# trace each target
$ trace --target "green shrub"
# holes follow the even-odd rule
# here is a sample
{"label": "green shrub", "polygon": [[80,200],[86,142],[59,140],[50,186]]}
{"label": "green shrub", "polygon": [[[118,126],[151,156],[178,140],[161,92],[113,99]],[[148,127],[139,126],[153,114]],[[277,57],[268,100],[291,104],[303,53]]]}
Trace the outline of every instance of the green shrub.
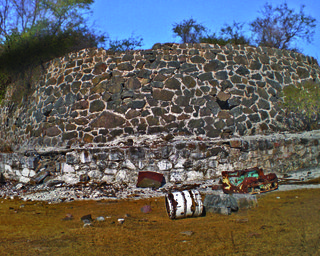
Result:
{"label": "green shrub", "polygon": [[54,34],[46,33],[40,34],[27,32],[23,33],[19,33],[15,32],[6,38],[6,41],[1,45],[0,58],[0,102],[3,98],[7,87],[10,83],[19,84],[19,88],[15,88],[18,93],[19,91],[19,97],[15,97],[20,100],[27,94],[31,86],[33,77],[35,73],[39,73],[37,67],[42,66],[46,62],[52,59],[63,56],[68,53],[86,48],[96,47],[98,43],[104,40],[104,37],[95,35],[89,32],[85,29],[81,29],[77,30],[67,30]]}
{"label": "green shrub", "polygon": [[283,104],[286,109],[287,114],[293,113],[306,121],[309,129],[317,128],[318,124],[320,115],[320,83],[312,81],[306,81],[306,82],[294,84],[284,87],[283,92],[284,100]]}

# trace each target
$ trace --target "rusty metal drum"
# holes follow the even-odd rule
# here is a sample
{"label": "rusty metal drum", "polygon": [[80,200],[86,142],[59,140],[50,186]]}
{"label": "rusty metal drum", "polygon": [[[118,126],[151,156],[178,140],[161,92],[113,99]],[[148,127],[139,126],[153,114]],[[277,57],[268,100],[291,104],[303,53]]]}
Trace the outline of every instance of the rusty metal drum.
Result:
{"label": "rusty metal drum", "polygon": [[203,204],[202,200],[201,195],[198,190],[186,190],[182,191],[168,193],[165,197],[166,208],[169,218],[172,219],[176,219],[190,217],[197,217],[202,215],[203,211]]}

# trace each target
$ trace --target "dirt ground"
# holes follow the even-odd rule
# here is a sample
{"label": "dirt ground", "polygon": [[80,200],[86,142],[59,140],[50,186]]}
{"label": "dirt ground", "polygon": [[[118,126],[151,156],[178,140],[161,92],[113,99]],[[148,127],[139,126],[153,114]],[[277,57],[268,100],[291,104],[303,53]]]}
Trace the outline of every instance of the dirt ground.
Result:
{"label": "dirt ground", "polygon": [[[241,209],[228,216],[210,213],[200,217],[171,220],[167,215],[164,198],[158,198],[139,200],[122,200],[76,201],[67,203],[53,204],[42,202],[26,202],[19,200],[10,200],[0,199],[0,255],[320,255],[320,189],[303,189],[290,191],[275,191],[258,196],[258,207],[250,209]],[[81,217],[89,214],[93,217],[92,226],[85,227]],[[104,221],[97,221],[96,217],[104,217]],[[124,219],[123,224],[119,223],[118,219]],[[141,211],[144,209],[151,209],[151,211]]]}

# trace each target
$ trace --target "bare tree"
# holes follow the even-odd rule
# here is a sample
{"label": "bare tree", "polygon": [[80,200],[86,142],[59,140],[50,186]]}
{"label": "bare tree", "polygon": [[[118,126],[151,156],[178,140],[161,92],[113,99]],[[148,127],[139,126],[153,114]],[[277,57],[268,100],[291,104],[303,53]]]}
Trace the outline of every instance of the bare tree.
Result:
{"label": "bare tree", "polygon": [[280,5],[274,8],[271,4],[266,3],[264,7],[260,12],[263,17],[259,17],[250,24],[252,30],[256,37],[256,44],[266,46],[282,49],[290,49],[291,44],[294,40],[299,39],[304,39],[309,43],[312,41],[316,24],[316,20],[312,17],[305,14],[304,11],[305,5],[302,5],[299,12],[297,13],[292,9],[289,8],[286,3]]}
{"label": "bare tree", "polygon": [[197,23],[194,19],[190,18],[192,19],[184,20],[182,22],[173,24],[173,31],[176,36],[180,37],[183,43],[195,43],[199,42],[202,35],[207,29],[202,25]]}

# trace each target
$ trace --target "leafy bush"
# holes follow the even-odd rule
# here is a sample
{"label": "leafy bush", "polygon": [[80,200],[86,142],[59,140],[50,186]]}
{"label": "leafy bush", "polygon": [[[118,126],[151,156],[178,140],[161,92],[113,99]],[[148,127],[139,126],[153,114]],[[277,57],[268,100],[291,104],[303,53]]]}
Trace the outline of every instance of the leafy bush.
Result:
{"label": "leafy bush", "polygon": [[96,47],[99,41],[104,39],[86,31],[66,30],[68,31],[61,32],[57,34],[44,34],[37,36],[30,34],[24,34],[14,33],[8,37],[3,47],[3,50],[0,56],[0,70],[12,74],[20,73],[30,68],[37,66],[54,58],[62,56],[71,51],[77,51],[84,48],[92,47]]}
{"label": "leafy bush", "polygon": [[133,50],[137,48],[137,47],[141,47],[143,39],[132,35],[132,36],[127,39],[117,40],[109,40],[109,48],[108,50],[116,52],[124,52],[129,50]]}
{"label": "leafy bush", "polygon": [[[63,56],[68,53],[74,51],[78,51],[84,48],[96,47],[98,43],[104,40],[104,36],[97,36],[89,32],[85,29],[79,29],[77,30],[70,30],[62,31],[56,34],[45,33],[38,35],[34,31],[30,32],[20,33],[16,32],[7,37],[0,51],[0,102],[4,95],[8,84],[13,83],[20,80],[19,85],[23,80],[23,85],[20,85],[18,91],[20,96],[22,94],[26,95],[31,85],[31,81],[37,67],[52,59]],[[17,96],[17,99],[23,99]]]}
{"label": "leafy bush", "polygon": [[308,130],[309,129],[317,128],[320,117],[320,83],[312,81],[307,81],[303,83],[292,84],[288,86],[284,87],[283,92],[284,100],[283,104],[287,111],[287,114],[293,113],[301,118],[306,121]]}

